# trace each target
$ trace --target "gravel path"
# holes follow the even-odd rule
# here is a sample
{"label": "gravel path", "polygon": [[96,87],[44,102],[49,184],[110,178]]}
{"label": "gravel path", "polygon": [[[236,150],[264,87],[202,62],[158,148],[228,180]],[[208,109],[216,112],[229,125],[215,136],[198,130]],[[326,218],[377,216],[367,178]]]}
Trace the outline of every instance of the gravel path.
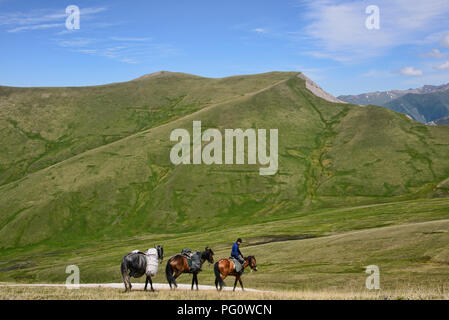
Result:
{"label": "gravel path", "polygon": [[[124,289],[125,288],[123,283],[91,283],[89,284],[79,284],[80,288],[111,288]],[[65,287],[65,284],[11,284],[7,283],[5,284],[0,284],[0,286],[15,287]],[[158,283],[153,283],[153,287],[157,290],[159,289],[166,290],[170,289],[168,284]],[[132,283],[132,289],[144,290],[144,283]],[[192,285],[184,284],[178,284],[177,290],[190,290]],[[199,285],[199,290],[216,290],[215,286],[203,285]],[[256,292],[266,292],[268,291],[256,290],[258,289],[245,288],[245,291]],[[233,287],[223,287],[223,291],[232,291]],[[235,289],[241,291],[240,285]],[[150,287],[148,284],[148,290]]]}

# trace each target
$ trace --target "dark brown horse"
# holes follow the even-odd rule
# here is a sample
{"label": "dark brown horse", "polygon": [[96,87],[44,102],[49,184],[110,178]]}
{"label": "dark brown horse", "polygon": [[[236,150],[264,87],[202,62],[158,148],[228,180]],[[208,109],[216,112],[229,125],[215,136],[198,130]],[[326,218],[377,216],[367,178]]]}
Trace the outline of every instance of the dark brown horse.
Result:
{"label": "dark brown horse", "polygon": [[[216,262],[214,267],[214,271],[216,278],[215,283],[217,290],[221,291],[224,285],[224,279],[228,276],[235,276],[235,281],[233,290],[235,291],[238,280],[241,286],[243,292],[244,288],[241,278],[241,274],[235,272],[235,268],[234,263],[231,259],[223,258]],[[256,260],[254,256],[249,256],[244,258],[243,270],[249,266],[252,270],[257,271],[257,267]],[[220,288],[217,288],[219,284]]]}
{"label": "dark brown horse", "polygon": [[206,247],[204,251],[199,253],[200,255],[200,264],[199,269],[191,270],[186,256],[179,254],[174,256],[168,260],[166,268],[166,277],[171,289],[173,284],[174,288],[178,287],[177,286],[176,279],[183,273],[193,273],[191,290],[193,290],[195,283],[196,285],[196,290],[198,290],[198,280],[197,276],[200,271],[202,266],[205,261],[207,261],[212,264],[214,263],[213,257],[214,253],[211,248]]}

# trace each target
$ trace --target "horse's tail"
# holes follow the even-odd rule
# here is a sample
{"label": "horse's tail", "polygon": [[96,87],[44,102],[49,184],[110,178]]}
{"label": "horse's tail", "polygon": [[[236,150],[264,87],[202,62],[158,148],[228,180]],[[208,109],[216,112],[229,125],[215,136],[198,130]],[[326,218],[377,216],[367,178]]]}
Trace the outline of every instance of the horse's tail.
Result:
{"label": "horse's tail", "polygon": [[128,271],[126,260],[126,256],[124,256],[121,263],[121,273],[124,278],[125,273],[126,275]]}
{"label": "horse's tail", "polygon": [[166,277],[168,282],[170,286],[170,288],[172,287],[172,283],[174,283],[173,275],[173,271],[170,263],[172,259],[170,259],[167,261],[166,270]]}
{"label": "horse's tail", "polygon": [[[222,278],[221,279],[221,274],[219,268],[219,262],[216,262],[214,266],[214,271],[216,279],[215,278],[215,283],[217,290],[219,290],[221,290],[224,285],[224,282]],[[220,289],[218,287],[218,285],[220,285]]]}

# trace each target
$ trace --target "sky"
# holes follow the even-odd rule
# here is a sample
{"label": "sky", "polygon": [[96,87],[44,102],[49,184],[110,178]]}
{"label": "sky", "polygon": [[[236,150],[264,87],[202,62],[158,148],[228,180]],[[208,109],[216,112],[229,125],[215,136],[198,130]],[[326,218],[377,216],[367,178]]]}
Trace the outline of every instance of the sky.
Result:
{"label": "sky", "polygon": [[[426,84],[435,85],[449,83],[449,0],[443,0],[333,0],[226,1],[142,0],[125,1],[41,0],[0,0],[0,85],[17,86],[73,86],[94,85],[126,81],[161,70],[189,73],[209,77],[220,77],[276,71],[301,71],[333,95],[350,94],[420,87]],[[66,10],[69,5],[79,7],[79,28],[76,28],[75,20]]]}

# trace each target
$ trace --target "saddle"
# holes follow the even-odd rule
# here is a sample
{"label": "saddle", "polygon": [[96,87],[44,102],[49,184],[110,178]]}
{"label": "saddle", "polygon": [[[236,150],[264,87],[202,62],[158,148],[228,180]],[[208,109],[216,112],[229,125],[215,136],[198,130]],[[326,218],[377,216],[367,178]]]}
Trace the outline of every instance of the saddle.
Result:
{"label": "saddle", "polygon": [[183,250],[182,248],[181,255],[187,256],[186,257],[190,258],[192,254],[192,250],[188,248],[184,248]]}
{"label": "saddle", "polygon": [[243,265],[235,258],[233,257],[228,258],[234,263],[234,269],[236,273],[241,273],[243,269]]}
{"label": "saddle", "polygon": [[198,251],[192,252],[192,250],[188,248],[185,248],[181,250],[181,255],[186,256],[189,267],[189,271],[193,273],[201,271],[201,261],[200,252]]}

